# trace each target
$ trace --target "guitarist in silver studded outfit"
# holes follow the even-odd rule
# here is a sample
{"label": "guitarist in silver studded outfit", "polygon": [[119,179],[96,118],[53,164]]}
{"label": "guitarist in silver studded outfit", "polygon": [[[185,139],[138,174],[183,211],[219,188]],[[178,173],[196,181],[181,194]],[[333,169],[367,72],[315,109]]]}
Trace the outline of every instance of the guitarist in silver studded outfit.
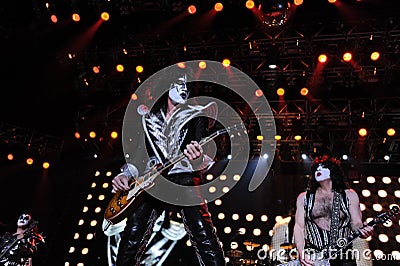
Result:
{"label": "guitarist in silver studded outfit", "polygon": [[[359,198],[355,191],[349,188],[344,181],[344,175],[339,161],[327,154],[324,154],[315,158],[311,167],[311,172],[312,176],[307,191],[299,194],[297,198],[297,206],[296,210],[294,232],[295,242],[301,265],[309,266],[316,265],[347,266],[355,266],[357,258],[352,257],[352,254],[343,250],[339,253],[329,253],[339,249],[337,247],[341,240],[352,234],[352,232],[358,230],[361,238],[367,238],[373,234],[373,227],[362,222],[362,214],[360,208]],[[329,252],[327,254],[338,254],[335,256],[321,257],[324,252]],[[313,253],[319,255],[312,259],[309,255]]]}
{"label": "guitarist in silver studded outfit", "polygon": [[[176,164],[163,175],[171,181],[180,185],[193,186],[201,184],[201,173],[195,169],[211,167],[213,161],[205,155],[199,141],[208,135],[209,120],[201,114],[210,106],[193,106],[185,104],[189,95],[189,91],[186,85],[186,75],[180,72],[171,82],[167,100],[156,108],[154,106],[151,111],[143,115],[142,120],[145,133],[147,149],[150,160],[147,164],[147,170],[159,163],[164,163],[181,151],[186,156],[183,160]],[[154,223],[159,215],[167,208],[176,208],[182,217],[186,229],[197,255],[199,265],[212,266],[226,265],[222,246],[216,234],[206,203],[194,206],[171,206],[147,194],[138,207],[127,218],[127,223],[120,242],[117,257],[116,266],[127,266],[140,265],[142,255],[151,234]],[[130,176],[124,172],[113,178],[113,192],[124,190],[129,190],[129,185]]]}

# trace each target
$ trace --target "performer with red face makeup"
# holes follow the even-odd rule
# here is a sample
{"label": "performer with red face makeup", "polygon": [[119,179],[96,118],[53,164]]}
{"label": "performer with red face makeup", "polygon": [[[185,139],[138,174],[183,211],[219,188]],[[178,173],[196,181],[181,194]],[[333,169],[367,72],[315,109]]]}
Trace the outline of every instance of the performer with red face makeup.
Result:
{"label": "performer with red face makeup", "polygon": [[[297,198],[294,231],[295,244],[297,249],[301,264],[306,266],[310,266],[314,265],[314,260],[308,255],[310,250],[317,252],[325,251],[333,248],[338,241],[347,237],[357,230],[359,230],[361,238],[367,238],[373,234],[373,227],[369,226],[362,222],[362,214],[360,208],[359,198],[356,192],[350,188],[344,180],[344,175],[339,161],[328,155],[324,155],[316,157],[311,167],[311,177],[307,191],[299,194]],[[328,261],[331,266],[356,265],[357,258],[346,250],[350,249],[351,245]]]}

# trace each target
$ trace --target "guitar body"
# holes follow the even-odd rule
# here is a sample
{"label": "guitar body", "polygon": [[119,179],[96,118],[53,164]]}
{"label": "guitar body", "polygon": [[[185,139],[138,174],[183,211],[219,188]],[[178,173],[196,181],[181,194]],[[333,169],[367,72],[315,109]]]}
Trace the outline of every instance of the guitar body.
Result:
{"label": "guitar body", "polygon": [[129,183],[130,190],[126,191],[119,191],[116,193],[114,195],[107,206],[104,214],[104,218],[112,224],[116,224],[120,222],[127,217],[127,215],[136,209],[144,197],[144,192],[154,186],[154,179],[161,173],[158,169],[160,166],[160,164],[153,168],[153,169],[143,176],[136,178]]}

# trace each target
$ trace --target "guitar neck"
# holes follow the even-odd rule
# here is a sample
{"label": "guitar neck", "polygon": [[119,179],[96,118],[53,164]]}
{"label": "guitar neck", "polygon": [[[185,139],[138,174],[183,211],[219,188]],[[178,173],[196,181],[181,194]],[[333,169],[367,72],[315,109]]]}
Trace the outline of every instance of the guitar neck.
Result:
{"label": "guitar neck", "polygon": [[[185,155],[181,152],[180,151],[179,155],[170,160],[169,160],[157,171],[162,172],[171,167],[178,162],[185,158]],[[215,132],[209,136],[204,138],[200,140],[199,145],[202,147],[214,139],[218,136],[227,132],[229,131],[227,129],[223,129]]]}

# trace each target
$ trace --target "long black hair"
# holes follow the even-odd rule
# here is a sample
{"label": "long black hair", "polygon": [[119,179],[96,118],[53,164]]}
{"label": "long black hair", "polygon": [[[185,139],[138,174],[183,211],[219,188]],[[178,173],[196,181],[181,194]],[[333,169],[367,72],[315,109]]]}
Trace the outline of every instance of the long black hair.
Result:
{"label": "long black hair", "polygon": [[330,177],[332,181],[332,189],[339,192],[344,192],[344,190],[349,188],[349,186],[345,179],[345,177],[340,161],[334,158],[329,155],[322,155],[315,158],[311,166],[311,173],[312,177],[310,178],[308,187],[308,191],[315,193],[317,189],[320,185],[318,181],[316,181],[315,177],[315,173],[317,169],[320,165],[330,170]]}

